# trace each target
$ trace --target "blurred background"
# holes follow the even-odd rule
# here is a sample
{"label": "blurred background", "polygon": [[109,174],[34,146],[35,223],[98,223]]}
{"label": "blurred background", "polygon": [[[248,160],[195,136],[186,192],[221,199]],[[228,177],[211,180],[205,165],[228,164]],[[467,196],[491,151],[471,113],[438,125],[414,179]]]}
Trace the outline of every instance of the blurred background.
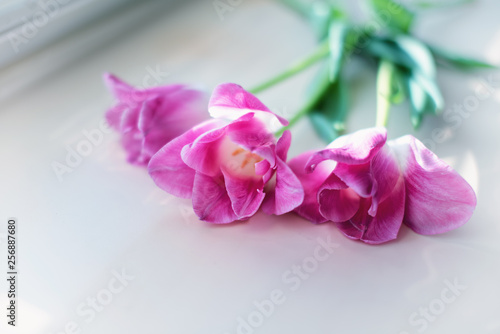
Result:
{"label": "blurred background", "polygon": [[[420,236],[403,227],[399,240],[375,247],[348,240],[329,224],[315,226],[292,214],[274,218],[259,214],[246,223],[229,226],[213,226],[197,221],[189,201],[174,198],[156,188],[144,169],[127,164],[117,135],[103,127],[104,113],[114,102],[102,81],[103,72],[110,72],[141,88],[179,82],[190,83],[210,91],[221,82],[234,82],[250,88],[282,70],[289,64],[311,52],[318,45],[314,31],[299,15],[278,1],[264,0],[135,1],[131,0],[0,0],[0,271],[6,275],[7,218],[17,217],[19,229],[18,325],[13,329],[1,315],[0,333],[46,334],[65,333],[315,333],[500,333],[500,250],[499,239],[500,165],[500,74],[499,70],[461,71],[439,68],[437,78],[447,107],[466,106],[479,90],[490,94],[465,110],[457,127],[442,116],[426,117],[418,131],[411,126],[407,104],[394,107],[388,126],[390,138],[412,133],[462,174],[478,194],[478,205],[472,220],[461,228],[441,236]],[[412,34],[434,45],[500,65],[500,2],[493,0],[479,0],[422,9],[417,16]],[[348,132],[375,125],[376,82],[374,65],[355,58],[346,69],[350,87],[350,113],[346,124]],[[308,86],[316,71],[315,67],[257,96],[274,111],[289,118],[303,103]],[[294,139],[289,156],[324,145],[305,118],[293,130]],[[298,276],[292,268],[306,264],[317,249],[332,241],[336,249],[306,275]],[[90,132],[102,134],[102,139],[85,155],[68,165],[68,160]],[[365,1],[342,1],[342,6],[359,22],[368,17]],[[8,306],[6,279],[0,280],[0,310]],[[58,176],[53,163],[67,164],[68,172]],[[278,294],[280,302],[262,311],[266,301]],[[293,277],[298,287],[289,283]]]}

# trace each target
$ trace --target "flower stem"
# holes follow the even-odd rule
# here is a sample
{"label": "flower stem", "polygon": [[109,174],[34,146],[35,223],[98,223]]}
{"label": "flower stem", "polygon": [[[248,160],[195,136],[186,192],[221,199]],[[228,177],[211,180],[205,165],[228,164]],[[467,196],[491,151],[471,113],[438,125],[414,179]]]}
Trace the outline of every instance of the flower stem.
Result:
{"label": "flower stem", "polygon": [[303,59],[297,62],[284,71],[259,85],[248,91],[252,93],[256,94],[265,90],[273,86],[306,69],[325,57],[329,54],[329,48],[328,41],[327,41],[320,44],[316,50],[311,54]]}
{"label": "flower stem", "polygon": [[376,126],[381,127],[385,127],[388,122],[391,105],[392,88],[393,84],[394,74],[395,69],[394,64],[387,60],[383,59],[380,62],[377,75],[377,107],[376,122]]}
{"label": "flower stem", "polygon": [[279,137],[283,134],[283,132],[289,129],[295,125],[302,117],[306,115],[314,109],[317,105],[326,92],[330,84],[329,74],[326,70],[319,74],[323,76],[320,77],[320,82],[317,89],[313,93],[310,98],[309,98],[301,109],[289,120],[289,124],[276,132],[274,136]]}

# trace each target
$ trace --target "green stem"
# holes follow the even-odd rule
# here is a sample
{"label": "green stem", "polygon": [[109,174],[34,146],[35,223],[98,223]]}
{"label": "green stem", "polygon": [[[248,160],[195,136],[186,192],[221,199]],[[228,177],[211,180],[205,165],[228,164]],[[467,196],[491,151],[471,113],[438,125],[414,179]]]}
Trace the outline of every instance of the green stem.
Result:
{"label": "green stem", "polygon": [[381,59],[378,70],[377,77],[377,107],[376,122],[376,126],[383,127],[387,126],[390,111],[392,90],[393,84],[393,80],[395,68],[394,64],[389,61],[385,59]]}
{"label": "green stem", "polygon": [[304,106],[289,120],[289,124],[276,132],[275,135],[276,137],[280,137],[284,132],[292,127],[303,117],[313,110],[317,105],[326,92],[330,84],[328,72],[324,71],[324,75],[322,79],[323,79],[319,87],[311,96],[306,102]]}
{"label": "green stem", "polygon": [[265,90],[308,68],[320,60],[326,57],[329,53],[329,49],[328,40],[319,45],[317,49],[311,54],[303,59],[297,62],[290,67],[284,71],[259,85],[248,91],[252,93],[256,94]]}

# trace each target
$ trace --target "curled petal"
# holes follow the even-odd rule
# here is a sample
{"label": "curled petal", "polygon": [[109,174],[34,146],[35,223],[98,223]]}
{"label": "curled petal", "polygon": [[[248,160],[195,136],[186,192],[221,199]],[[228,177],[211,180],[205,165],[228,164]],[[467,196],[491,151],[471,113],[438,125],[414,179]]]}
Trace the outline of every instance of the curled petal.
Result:
{"label": "curled petal", "polygon": [[360,208],[354,217],[348,221],[335,224],[348,237],[352,239],[357,239],[369,244],[379,244],[396,239],[403,220],[404,213],[405,191],[404,180],[401,174],[395,187],[388,197],[378,205],[377,213],[375,217],[370,216],[368,212],[372,204],[371,198],[365,199],[361,199]]}
{"label": "curled petal", "polygon": [[291,133],[289,130],[285,130],[287,131],[284,131],[278,142],[276,146],[276,155],[282,160],[286,162],[287,160],[287,154],[291,144]]}
{"label": "curled petal", "polygon": [[216,87],[209,102],[209,111],[211,116],[215,118],[223,118],[229,120],[234,120],[250,112],[255,112],[257,118],[264,122],[270,131],[273,132],[279,129],[283,125],[287,125],[288,123],[285,119],[271,112],[260,100],[237,84],[229,83],[225,83]]}
{"label": "curled petal", "polygon": [[454,170],[429,150],[420,142],[420,141],[409,135],[388,143],[396,151],[403,169],[406,188],[406,199],[405,222],[409,227],[419,234],[430,235],[446,232],[459,227],[469,220],[476,205],[476,196],[470,185]]}
{"label": "curled petal", "polygon": [[[268,160],[263,160],[261,161],[256,163],[255,166],[255,171],[256,175],[266,175],[270,169],[271,167],[271,166]],[[264,180],[264,182],[267,182],[269,180]]]}
{"label": "curled petal", "polygon": [[262,206],[264,213],[279,215],[292,211],[302,203],[304,198],[304,190],[298,178],[286,163],[279,158],[277,158],[276,171],[276,178],[275,185],[268,192]]}
{"label": "curled petal", "polygon": [[319,189],[318,192],[317,200],[319,204],[319,209],[322,216],[334,222],[343,222],[352,218],[358,210],[360,205],[360,198],[358,195],[333,173],[332,172]]}
{"label": "curled petal", "polygon": [[186,88],[183,88],[171,93],[152,98],[145,101],[139,114],[139,118],[137,126],[142,133],[144,138],[143,143],[143,154],[149,157],[158,151],[163,145],[184,132],[193,126],[206,120],[205,113],[202,112],[205,99],[203,93],[199,91]]}
{"label": "curled petal", "polygon": [[220,121],[215,121],[221,126],[210,130],[202,134],[193,142],[182,149],[181,154],[182,159],[186,165],[197,171],[209,176],[215,176],[220,174],[220,160],[219,156],[220,148],[224,141],[227,127],[223,125]]}
{"label": "curled petal", "polygon": [[307,164],[307,167],[309,171],[313,170],[318,163],[325,160],[333,160],[339,162],[353,165],[356,164],[363,164],[367,163],[375,156],[385,143],[387,138],[387,133],[385,128],[371,128],[369,129],[360,130],[352,134],[341,136],[328,145],[326,149],[319,151],[311,157]]}
{"label": "curled petal", "polygon": [[105,83],[108,88],[117,99],[126,103],[130,100],[135,89],[134,87],[128,84],[114,75],[110,73],[104,73],[103,78]]}
{"label": "curled petal", "polygon": [[371,196],[373,191],[374,181],[373,175],[371,169],[371,164],[369,161],[368,163],[356,165],[351,165],[343,163],[338,163],[335,168],[334,172],[346,185],[350,187],[360,196],[366,198]]}
{"label": "curled petal", "polygon": [[302,154],[290,160],[288,164],[291,169],[300,181],[304,190],[304,200],[294,211],[299,215],[306,219],[315,223],[323,223],[329,220],[320,213],[318,199],[318,190],[332,172],[333,168],[330,164],[326,162],[321,164],[311,173],[307,173],[305,167],[308,160],[314,153],[314,151],[310,151]]}
{"label": "curled petal", "polygon": [[370,164],[370,170],[373,177],[373,184],[371,196],[372,198],[372,203],[368,213],[372,216],[376,216],[378,204],[390,196],[394,189],[402,174],[398,161],[392,149],[386,144],[373,159]]}
{"label": "curled petal", "polygon": [[105,117],[106,121],[111,128],[117,131],[121,131],[121,119],[123,114],[127,109],[126,105],[119,104],[115,106],[114,106],[107,110]]}
{"label": "curled petal", "polygon": [[149,163],[150,155],[145,156],[142,151],[143,144],[143,139],[140,131],[133,129],[135,130],[130,130],[122,134],[121,142],[126,151],[127,157],[127,162],[132,164],[145,166]]}
{"label": "curled petal", "polygon": [[218,126],[217,121],[208,121],[195,127],[171,141],[160,149],[151,159],[148,166],[149,173],[153,180],[160,188],[173,195],[183,198],[191,198],[195,173],[193,169],[187,166],[181,158],[181,152],[184,146],[192,143],[199,136],[208,131]]}
{"label": "curled petal", "polygon": [[275,144],[275,137],[265,126],[261,121],[254,117],[250,119],[234,122],[227,126],[227,134],[231,141],[250,151],[253,151],[261,147]]}
{"label": "curled petal", "polygon": [[263,189],[263,183],[262,178],[240,178],[232,175],[223,169],[222,171],[224,176],[225,188],[230,199],[233,211],[238,217],[238,219],[245,219],[250,217],[257,212],[265,196]]}
{"label": "curled petal", "polygon": [[226,191],[222,175],[215,177],[211,177],[198,172],[195,173],[192,196],[193,207],[194,211],[201,220],[213,223],[221,224],[233,222],[238,219],[238,217],[233,210],[230,199]]}

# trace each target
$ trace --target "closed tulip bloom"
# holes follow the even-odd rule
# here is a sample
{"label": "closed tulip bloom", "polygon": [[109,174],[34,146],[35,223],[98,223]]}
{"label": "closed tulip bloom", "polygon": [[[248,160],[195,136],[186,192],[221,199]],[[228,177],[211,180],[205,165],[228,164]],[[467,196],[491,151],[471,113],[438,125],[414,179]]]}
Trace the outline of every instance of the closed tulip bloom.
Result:
{"label": "closed tulip bloom", "polygon": [[209,119],[206,111],[207,99],[205,93],[184,85],[176,84],[144,89],[136,89],[111,74],[105,74],[104,78],[107,85],[117,100],[116,104],[107,111],[106,119],[110,126],[121,134],[122,144],[127,154],[127,161],[133,164],[146,166],[153,155],[164,145],[197,124]]}

